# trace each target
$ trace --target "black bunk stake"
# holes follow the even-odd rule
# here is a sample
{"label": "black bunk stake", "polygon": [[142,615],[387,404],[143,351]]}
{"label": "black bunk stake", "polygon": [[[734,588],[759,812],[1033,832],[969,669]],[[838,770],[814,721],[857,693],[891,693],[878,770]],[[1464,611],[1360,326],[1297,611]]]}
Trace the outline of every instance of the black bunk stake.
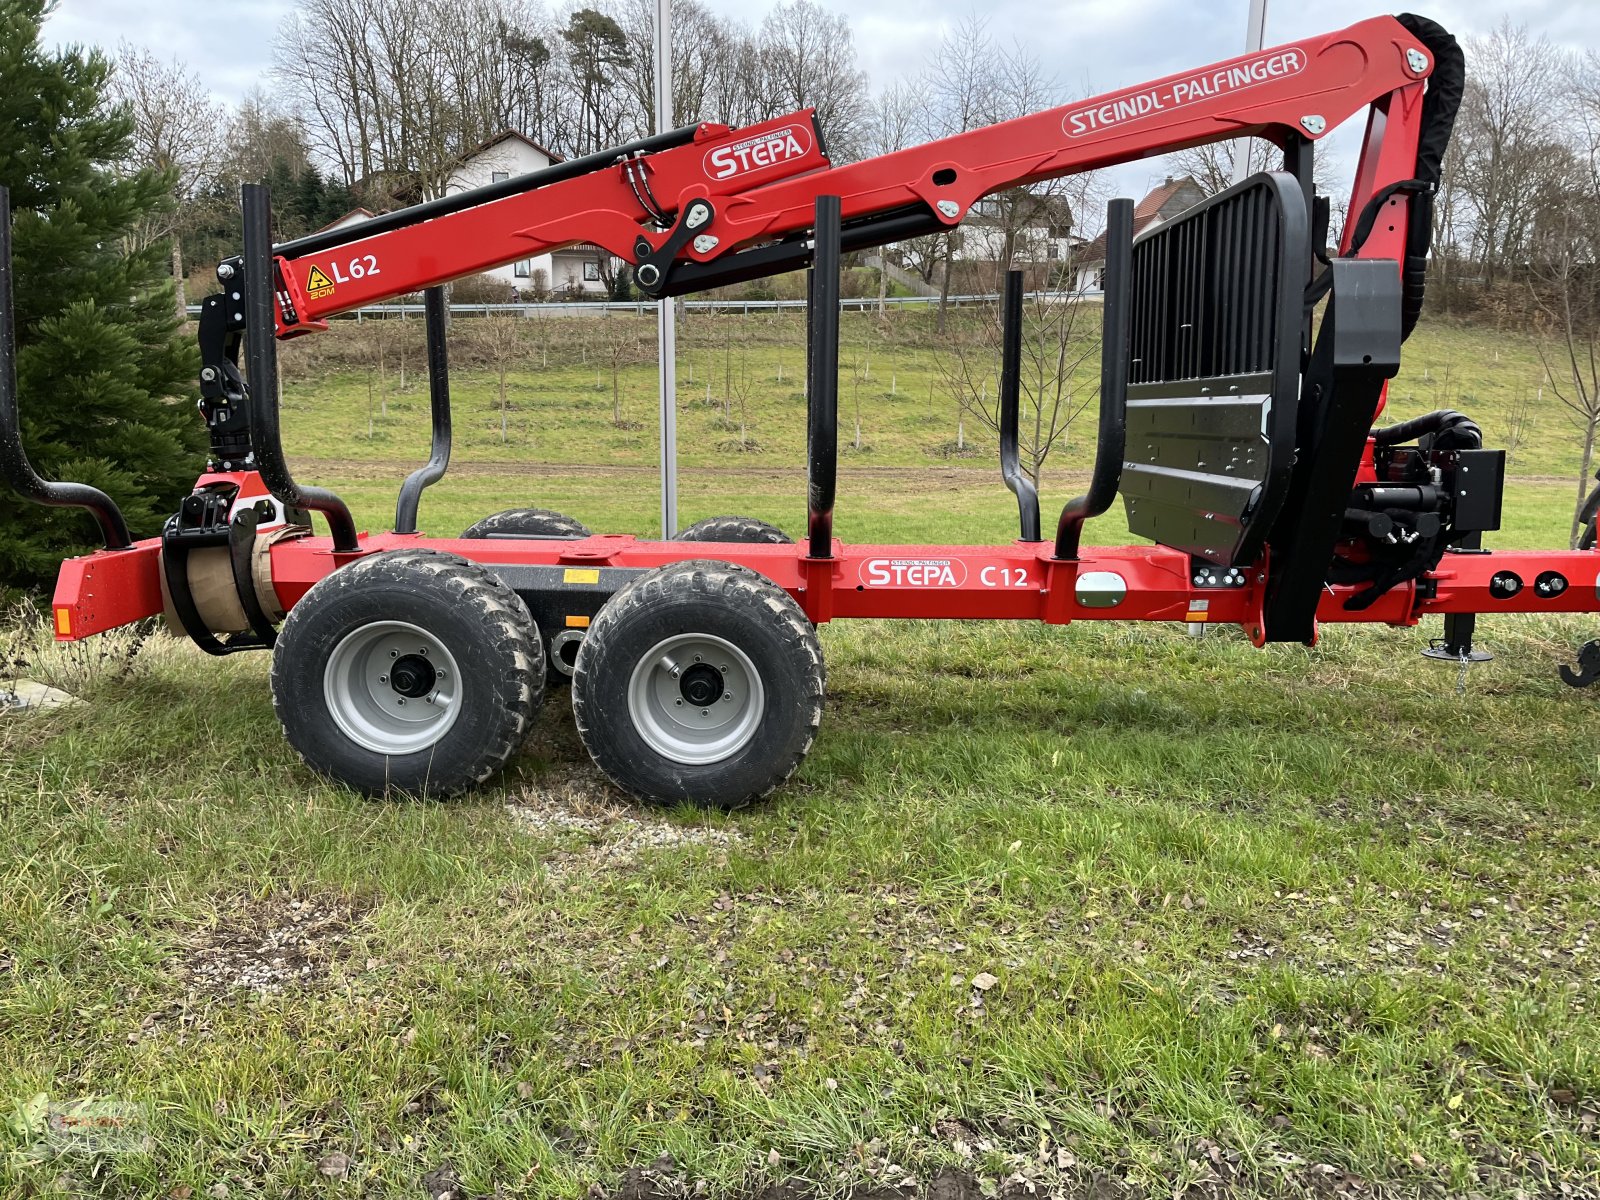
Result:
{"label": "black bunk stake", "polygon": [[1000,383],[1000,463],[1003,480],[1016,497],[1019,511],[1020,541],[1040,542],[1040,510],[1037,489],[1032,479],[1020,467],[1019,438],[1019,417],[1024,284],[1021,270],[1009,270],[1006,275],[1002,305],[1002,363]]}
{"label": "black bunk stake", "polygon": [[838,196],[821,196],[816,199],[814,268],[811,274],[808,328],[808,535],[810,559],[824,559],[832,557],[832,525],[836,491],[837,463],[837,397],[840,307],[841,203]]}
{"label": "black bunk stake", "polygon": [[331,490],[299,485],[289,471],[281,443],[275,325],[275,293],[276,271],[271,238],[270,192],[264,185],[244,184],[242,190],[244,230],[244,310],[246,319],[249,398],[258,470],[269,491],[287,507],[321,511],[329,522],[335,554],[357,554],[359,545],[354,521],[345,503]]}
{"label": "black bunk stake", "polygon": [[394,531],[399,534],[416,534],[418,507],[423,490],[442,479],[449,467],[452,445],[451,407],[448,375],[447,312],[444,287],[435,286],[424,292],[432,432],[430,457],[427,463],[409,476],[403,483],[397,503]]}
{"label": "black bunk stake", "polygon": [[1059,520],[1055,551],[1056,559],[1077,560],[1084,521],[1105,512],[1117,496],[1125,455],[1130,338],[1133,201],[1121,197],[1110,202],[1108,209],[1103,314],[1102,373],[1097,449],[1089,491],[1065,504]]}
{"label": "black bunk stake", "polygon": [[128,549],[133,542],[125,520],[116,504],[104,492],[85,484],[46,481],[35,472],[26,455],[22,440],[16,367],[16,339],[9,190],[0,185],[0,478],[25,498],[46,506],[83,508],[93,514],[101,529],[107,550]]}

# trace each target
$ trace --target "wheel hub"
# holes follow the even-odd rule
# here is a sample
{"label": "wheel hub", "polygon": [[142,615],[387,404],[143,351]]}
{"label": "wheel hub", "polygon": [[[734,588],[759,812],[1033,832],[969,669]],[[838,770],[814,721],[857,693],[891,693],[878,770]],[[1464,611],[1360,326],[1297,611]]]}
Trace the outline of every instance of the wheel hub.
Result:
{"label": "wheel hub", "polygon": [[722,674],[717,668],[705,663],[698,663],[683,672],[680,682],[680,691],[684,700],[691,705],[704,706],[719,701],[725,691]]}
{"label": "wheel hub", "polygon": [[437,673],[427,659],[417,655],[406,655],[395,662],[390,672],[390,686],[400,695],[414,699],[424,697],[433,691],[437,678]]}

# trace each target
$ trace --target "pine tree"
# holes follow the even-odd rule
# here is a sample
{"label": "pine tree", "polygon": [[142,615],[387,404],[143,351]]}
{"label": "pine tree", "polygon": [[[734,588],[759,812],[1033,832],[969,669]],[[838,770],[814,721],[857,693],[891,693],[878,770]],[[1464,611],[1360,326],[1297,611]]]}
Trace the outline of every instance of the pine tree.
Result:
{"label": "pine tree", "polygon": [[[101,53],[73,47],[47,52],[39,38],[48,0],[0,0],[0,182],[9,187],[13,211],[19,397],[26,451],[41,475],[92,483],[117,500],[137,537],[152,535],[190,487],[204,454],[204,429],[194,413],[194,381],[199,363],[191,339],[180,335],[168,247],[160,243],[129,252],[124,238],[141,217],[170,202],[170,180],[159,172],[119,170],[130,145],[131,120],[104,99],[110,64]],[[0,503],[0,586],[37,586],[52,578],[62,555],[94,547],[94,520],[75,510],[43,509],[14,497]]]}

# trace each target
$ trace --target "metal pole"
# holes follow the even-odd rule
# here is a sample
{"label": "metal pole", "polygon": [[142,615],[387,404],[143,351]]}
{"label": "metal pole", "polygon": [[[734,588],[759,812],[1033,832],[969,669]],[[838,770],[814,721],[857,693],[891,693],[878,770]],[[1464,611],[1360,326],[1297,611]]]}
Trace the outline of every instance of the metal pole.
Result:
{"label": "metal pole", "polygon": [[[1253,53],[1263,49],[1267,0],[1251,0],[1246,37],[1246,53]],[[1249,163],[1251,139],[1244,138],[1234,141],[1233,181],[1236,184],[1243,181],[1249,173]]]}
{"label": "metal pole", "polygon": [[[661,521],[663,539],[671,538],[678,531],[677,508],[676,348],[678,301],[669,297],[658,302],[658,369],[660,397]],[[672,108],[671,0],[655,0],[654,55],[656,131],[662,134],[671,128]]]}

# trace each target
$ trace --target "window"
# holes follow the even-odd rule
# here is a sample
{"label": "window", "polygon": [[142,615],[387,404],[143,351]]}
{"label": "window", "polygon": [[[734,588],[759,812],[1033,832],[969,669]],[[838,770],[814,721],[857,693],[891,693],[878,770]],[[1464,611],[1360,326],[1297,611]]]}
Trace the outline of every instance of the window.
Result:
{"label": "window", "polygon": [[1047,260],[1053,262],[1058,261],[1060,257],[1060,247],[1056,242],[1052,241],[1047,244]]}
{"label": "window", "polygon": [[513,270],[514,277],[523,279],[527,278],[531,278],[532,271],[531,260],[523,260],[515,263]]}
{"label": "window", "polygon": [[491,183],[498,183],[509,179],[509,172],[505,171],[493,171],[491,174]]}
{"label": "window", "polygon": [[586,261],[583,265],[583,278],[585,282],[595,283],[600,282],[601,278],[599,264],[593,261]]}

